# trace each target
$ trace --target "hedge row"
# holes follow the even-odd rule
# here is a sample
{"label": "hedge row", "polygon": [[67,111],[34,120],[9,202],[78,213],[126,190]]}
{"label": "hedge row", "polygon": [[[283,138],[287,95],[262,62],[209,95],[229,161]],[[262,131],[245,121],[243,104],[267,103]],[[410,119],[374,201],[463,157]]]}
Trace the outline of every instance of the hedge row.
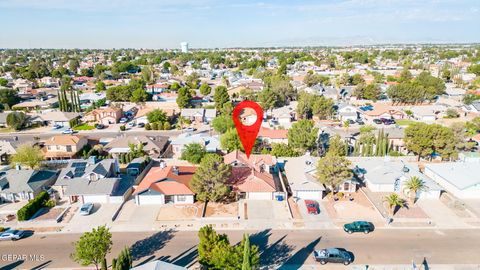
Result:
{"label": "hedge row", "polygon": [[32,200],[27,203],[27,204],[17,211],[17,217],[19,221],[24,221],[29,219],[40,209],[45,206],[45,205],[50,198],[48,193],[46,191],[42,191]]}

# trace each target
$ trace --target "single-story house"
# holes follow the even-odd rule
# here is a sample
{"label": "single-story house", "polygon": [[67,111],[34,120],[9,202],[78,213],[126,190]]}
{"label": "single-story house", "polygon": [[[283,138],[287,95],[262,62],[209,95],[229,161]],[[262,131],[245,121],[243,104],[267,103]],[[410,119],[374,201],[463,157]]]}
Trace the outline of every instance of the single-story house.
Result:
{"label": "single-story house", "polygon": [[135,203],[140,205],[147,204],[166,204],[170,203],[177,204],[190,204],[194,203],[194,199],[195,193],[190,188],[190,182],[197,168],[193,166],[167,166],[162,162],[159,167],[151,168],[135,190],[133,194],[135,198]]}
{"label": "single-story house", "polygon": [[35,114],[32,115],[38,117],[44,121],[44,125],[45,124],[52,126],[56,126],[55,125],[68,128],[72,128],[72,126],[70,126],[70,121],[71,121],[75,119],[79,119],[81,117],[80,113],[70,112],[52,111],[48,111],[50,112],[46,112]]}
{"label": "single-story house", "polygon": [[10,156],[16,153],[16,151],[14,147],[11,142],[5,140],[1,140],[0,143],[0,164],[2,165],[6,165],[10,162],[9,161]]}
{"label": "single-story house", "polygon": [[381,118],[391,119],[389,118],[397,119],[401,119],[405,118],[405,113],[391,106],[386,104],[374,103],[373,105],[373,109],[368,111],[363,112],[364,117],[368,120],[371,120]]}
{"label": "single-story house", "polygon": [[441,118],[446,115],[447,106],[441,105],[426,105],[422,106],[413,106],[408,109],[413,113],[413,118],[420,121],[427,122],[433,122],[439,118]]}
{"label": "single-story house", "polygon": [[56,171],[46,170],[23,170],[19,168],[17,169],[10,169],[0,176],[0,198],[4,201],[11,202],[31,200],[39,193],[54,184],[58,174]]}
{"label": "single-story house", "polygon": [[338,105],[337,112],[337,116],[339,120],[344,121],[350,120],[354,121],[358,119],[359,117],[359,110],[354,106],[345,103],[341,103]]}
{"label": "single-story house", "polygon": [[324,185],[318,182],[315,175],[316,171],[316,165],[319,158],[308,155],[304,155],[302,156],[285,159],[285,173],[286,177],[294,198],[305,199],[320,200],[324,197],[326,189]]}
{"label": "single-story house", "polygon": [[132,144],[136,146],[142,143],[143,149],[150,157],[155,158],[161,157],[167,148],[169,138],[164,136],[151,136],[139,135],[137,136],[133,136],[119,137],[113,140],[104,146],[104,150],[113,156],[111,157],[117,158],[120,154],[124,153],[128,153],[131,151],[130,146]]}
{"label": "single-story house", "polygon": [[394,192],[404,194],[407,192],[404,187],[405,182],[414,176],[418,177],[423,180],[427,188],[426,190],[417,192],[417,198],[431,198],[438,199],[442,191],[442,187],[441,187],[427,175],[420,172],[418,166],[399,159],[392,159],[381,157],[354,157],[349,158],[355,166],[354,171],[355,175],[360,179],[364,181],[365,185],[373,192]]}
{"label": "single-story house", "polygon": [[194,108],[189,108],[185,109],[181,109],[181,117],[183,117],[189,119],[193,122],[200,123],[208,123],[212,121],[216,116],[216,110],[214,109]]}
{"label": "single-story house", "polygon": [[442,186],[447,191],[457,197],[463,199],[480,199],[480,164],[477,162],[445,162],[447,163],[425,164],[425,174]]}
{"label": "single-story house", "polygon": [[288,144],[288,138],[287,133],[288,135],[288,130],[282,129],[271,129],[261,126],[257,138],[269,144],[276,143],[283,143]]}
{"label": "single-story house", "polygon": [[112,107],[108,107],[106,108],[99,108],[92,111],[88,113],[84,116],[84,120],[87,122],[95,122],[97,123],[106,125],[118,123],[121,118],[123,113],[121,108]]}
{"label": "single-story house", "polygon": [[120,185],[121,179],[117,176],[119,172],[119,166],[116,159],[106,159],[98,161],[93,157],[87,160],[70,160],[65,168],[61,170],[59,177],[53,187],[58,193],[61,199],[68,198],[70,203],[79,201],[82,203],[90,202],[95,203],[107,203],[117,201],[111,198],[112,196],[122,197],[123,194],[117,194],[117,190]]}
{"label": "single-story house", "polygon": [[210,153],[216,153],[220,148],[220,142],[218,136],[209,136],[208,134],[202,133],[193,134],[191,133],[184,133],[173,139],[172,138],[170,143],[172,147],[173,155],[175,157],[180,157],[186,145],[194,143],[198,143],[205,147],[206,151]]}

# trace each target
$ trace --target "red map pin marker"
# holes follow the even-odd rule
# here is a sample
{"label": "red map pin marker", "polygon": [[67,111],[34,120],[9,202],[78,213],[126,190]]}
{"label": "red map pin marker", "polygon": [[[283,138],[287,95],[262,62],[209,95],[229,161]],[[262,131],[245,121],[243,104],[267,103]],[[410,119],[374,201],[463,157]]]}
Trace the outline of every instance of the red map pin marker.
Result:
{"label": "red map pin marker", "polygon": [[[263,120],[263,111],[260,105],[252,101],[247,100],[243,101],[236,106],[233,111],[233,120],[237,130],[240,139],[245,151],[247,158],[249,158],[251,152],[256,140],[260,127]],[[257,118],[256,117],[256,122],[251,125],[244,125],[240,119],[240,115],[244,109],[249,108],[254,110],[256,114]]]}

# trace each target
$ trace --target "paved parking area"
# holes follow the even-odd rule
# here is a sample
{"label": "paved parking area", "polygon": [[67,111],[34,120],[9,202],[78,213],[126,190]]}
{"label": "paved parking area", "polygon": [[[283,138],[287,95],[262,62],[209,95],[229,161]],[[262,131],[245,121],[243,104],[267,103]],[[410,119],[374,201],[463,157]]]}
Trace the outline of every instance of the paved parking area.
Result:
{"label": "paved parking area", "polygon": [[76,204],[71,207],[77,207],[77,210],[68,224],[66,224],[63,231],[68,232],[82,232],[89,231],[93,228],[103,225],[108,225],[112,223],[111,219],[114,213],[118,208],[121,204],[105,204],[95,203],[94,208],[91,214],[86,216],[80,215],[78,210],[81,206],[80,204]]}
{"label": "paved parking area", "polygon": [[149,224],[153,223],[156,219],[161,205],[136,205],[133,198],[125,203],[121,211],[116,220],[117,221],[131,221],[137,223],[145,223]]}
{"label": "paved parking area", "polygon": [[247,206],[247,215],[249,220],[254,219],[265,219],[276,220],[289,219],[290,215],[287,207],[284,201],[280,202],[271,200],[246,200]]}
{"label": "paved parking area", "polygon": [[303,199],[297,201],[297,204],[303,219],[306,221],[328,221],[329,217],[324,205],[320,202],[317,201],[319,208],[319,214],[316,215],[308,213],[305,203]]}

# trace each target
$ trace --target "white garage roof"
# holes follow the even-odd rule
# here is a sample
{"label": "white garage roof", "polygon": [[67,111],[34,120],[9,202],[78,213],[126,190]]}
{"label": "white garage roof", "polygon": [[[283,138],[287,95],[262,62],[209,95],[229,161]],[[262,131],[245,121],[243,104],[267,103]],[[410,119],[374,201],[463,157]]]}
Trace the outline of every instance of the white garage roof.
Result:
{"label": "white garage roof", "polygon": [[463,190],[475,185],[480,184],[480,164],[475,162],[447,162],[449,163],[427,164],[426,167],[427,168],[453,185],[459,189]]}
{"label": "white garage roof", "polygon": [[318,158],[308,155],[304,155],[304,156],[285,159],[285,173],[292,191],[324,191],[325,189],[324,185],[316,181],[315,175],[316,169],[315,167],[318,160]]}

